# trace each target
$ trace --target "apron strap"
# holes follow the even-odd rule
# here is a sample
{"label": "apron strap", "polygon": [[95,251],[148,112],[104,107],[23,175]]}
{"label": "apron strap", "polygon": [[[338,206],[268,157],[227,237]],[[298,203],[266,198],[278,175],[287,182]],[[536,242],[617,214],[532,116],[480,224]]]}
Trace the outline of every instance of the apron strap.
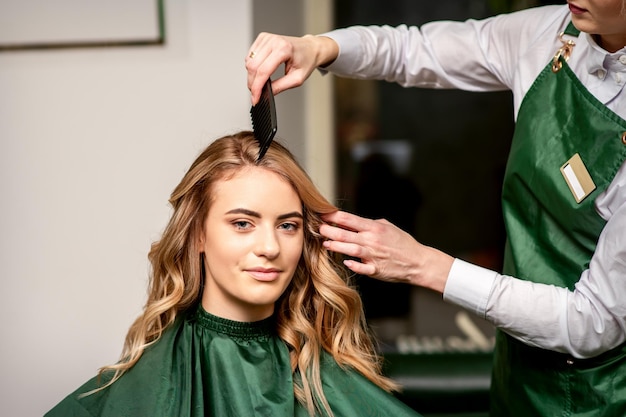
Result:
{"label": "apron strap", "polygon": [[579,35],[580,31],[574,25],[572,21],[570,21],[564,32],[564,34],[565,34],[576,37]]}
{"label": "apron strap", "polygon": [[567,40],[562,36],[566,35],[575,37],[579,37],[578,36],[580,32],[573,24],[571,20],[563,33],[559,33],[559,39],[562,43],[562,47],[558,49],[552,60],[552,71],[555,73],[559,71],[562,68],[563,62],[568,60],[574,46],[575,46],[575,42],[572,40]]}

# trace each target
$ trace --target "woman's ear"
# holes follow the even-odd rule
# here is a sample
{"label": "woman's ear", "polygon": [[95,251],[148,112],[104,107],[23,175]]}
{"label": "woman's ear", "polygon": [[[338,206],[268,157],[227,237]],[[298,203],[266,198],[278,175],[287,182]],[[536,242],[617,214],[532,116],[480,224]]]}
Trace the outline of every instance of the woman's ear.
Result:
{"label": "woman's ear", "polygon": [[202,228],[201,227],[197,234],[196,241],[197,246],[199,254],[200,253],[204,253],[204,249],[205,239],[204,233]]}

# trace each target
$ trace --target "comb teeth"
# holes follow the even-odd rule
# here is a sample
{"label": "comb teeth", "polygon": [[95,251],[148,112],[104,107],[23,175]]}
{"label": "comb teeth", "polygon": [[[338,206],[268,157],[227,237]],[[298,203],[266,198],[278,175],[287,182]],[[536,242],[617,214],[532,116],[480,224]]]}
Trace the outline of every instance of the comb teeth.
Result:
{"label": "comb teeth", "polygon": [[263,87],[260,99],[256,106],[252,106],[250,111],[252,120],[252,124],[254,135],[260,146],[259,154],[257,160],[258,162],[262,158],[269,147],[277,131],[277,123],[274,99],[271,87],[271,81],[269,78]]}

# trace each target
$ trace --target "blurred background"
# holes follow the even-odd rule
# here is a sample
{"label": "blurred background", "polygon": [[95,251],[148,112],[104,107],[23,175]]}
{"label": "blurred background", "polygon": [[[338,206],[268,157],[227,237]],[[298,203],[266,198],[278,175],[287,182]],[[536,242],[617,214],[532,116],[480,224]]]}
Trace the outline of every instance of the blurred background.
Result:
{"label": "blurred background", "polygon": [[[158,238],[170,214],[167,198],[201,148],[219,136],[250,127],[244,60],[249,46],[259,32],[267,31],[296,36],[354,24],[420,24],[435,19],[464,20],[541,4],[537,1],[489,0],[441,0],[433,3],[410,0],[176,0],[90,1],[0,0],[0,231],[0,313],[4,318],[0,330],[0,416],[40,416],[95,373],[100,366],[117,361],[127,329],[145,303],[149,245]],[[424,243],[487,267],[499,270],[504,236],[499,203],[501,180],[513,127],[510,93],[472,93],[408,89],[378,81],[351,81],[315,73],[304,86],[277,96],[279,139],[293,151],[326,196],[345,209],[369,217],[390,219]],[[493,329],[480,320],[446,304],[435,293],[355,277],[365,302],[367,318],[386,358],[386,371],[406,386],[401,398],[428,416],[473,416],[486,415]]]}

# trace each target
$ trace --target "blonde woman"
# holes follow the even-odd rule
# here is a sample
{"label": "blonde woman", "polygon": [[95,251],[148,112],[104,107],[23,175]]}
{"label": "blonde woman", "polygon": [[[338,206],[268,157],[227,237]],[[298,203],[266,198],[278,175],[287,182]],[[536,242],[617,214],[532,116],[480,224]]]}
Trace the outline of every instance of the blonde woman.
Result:
{"label": "blonde woman", "polygon": [[318,232],[322,215],[337,211],[319,192],[286,148],[274,142],[261,160],[257,161],[259,147],[251,132],[242,132],[216,140],[198,157],[170,197],[174,212],[160,240],[153,244],[149,256],[152,266],[149,295],[143,314],[137,318],[127,335],[120,362],[102,368],[99,374],[57,405],[47,416],[147,416],[151,417],[216,416],[416,416],[415,412],[390,394],[396,385],[381,375],[379,360],[365,326],[360,296],[349,284],[345,272],[332,261]]}

